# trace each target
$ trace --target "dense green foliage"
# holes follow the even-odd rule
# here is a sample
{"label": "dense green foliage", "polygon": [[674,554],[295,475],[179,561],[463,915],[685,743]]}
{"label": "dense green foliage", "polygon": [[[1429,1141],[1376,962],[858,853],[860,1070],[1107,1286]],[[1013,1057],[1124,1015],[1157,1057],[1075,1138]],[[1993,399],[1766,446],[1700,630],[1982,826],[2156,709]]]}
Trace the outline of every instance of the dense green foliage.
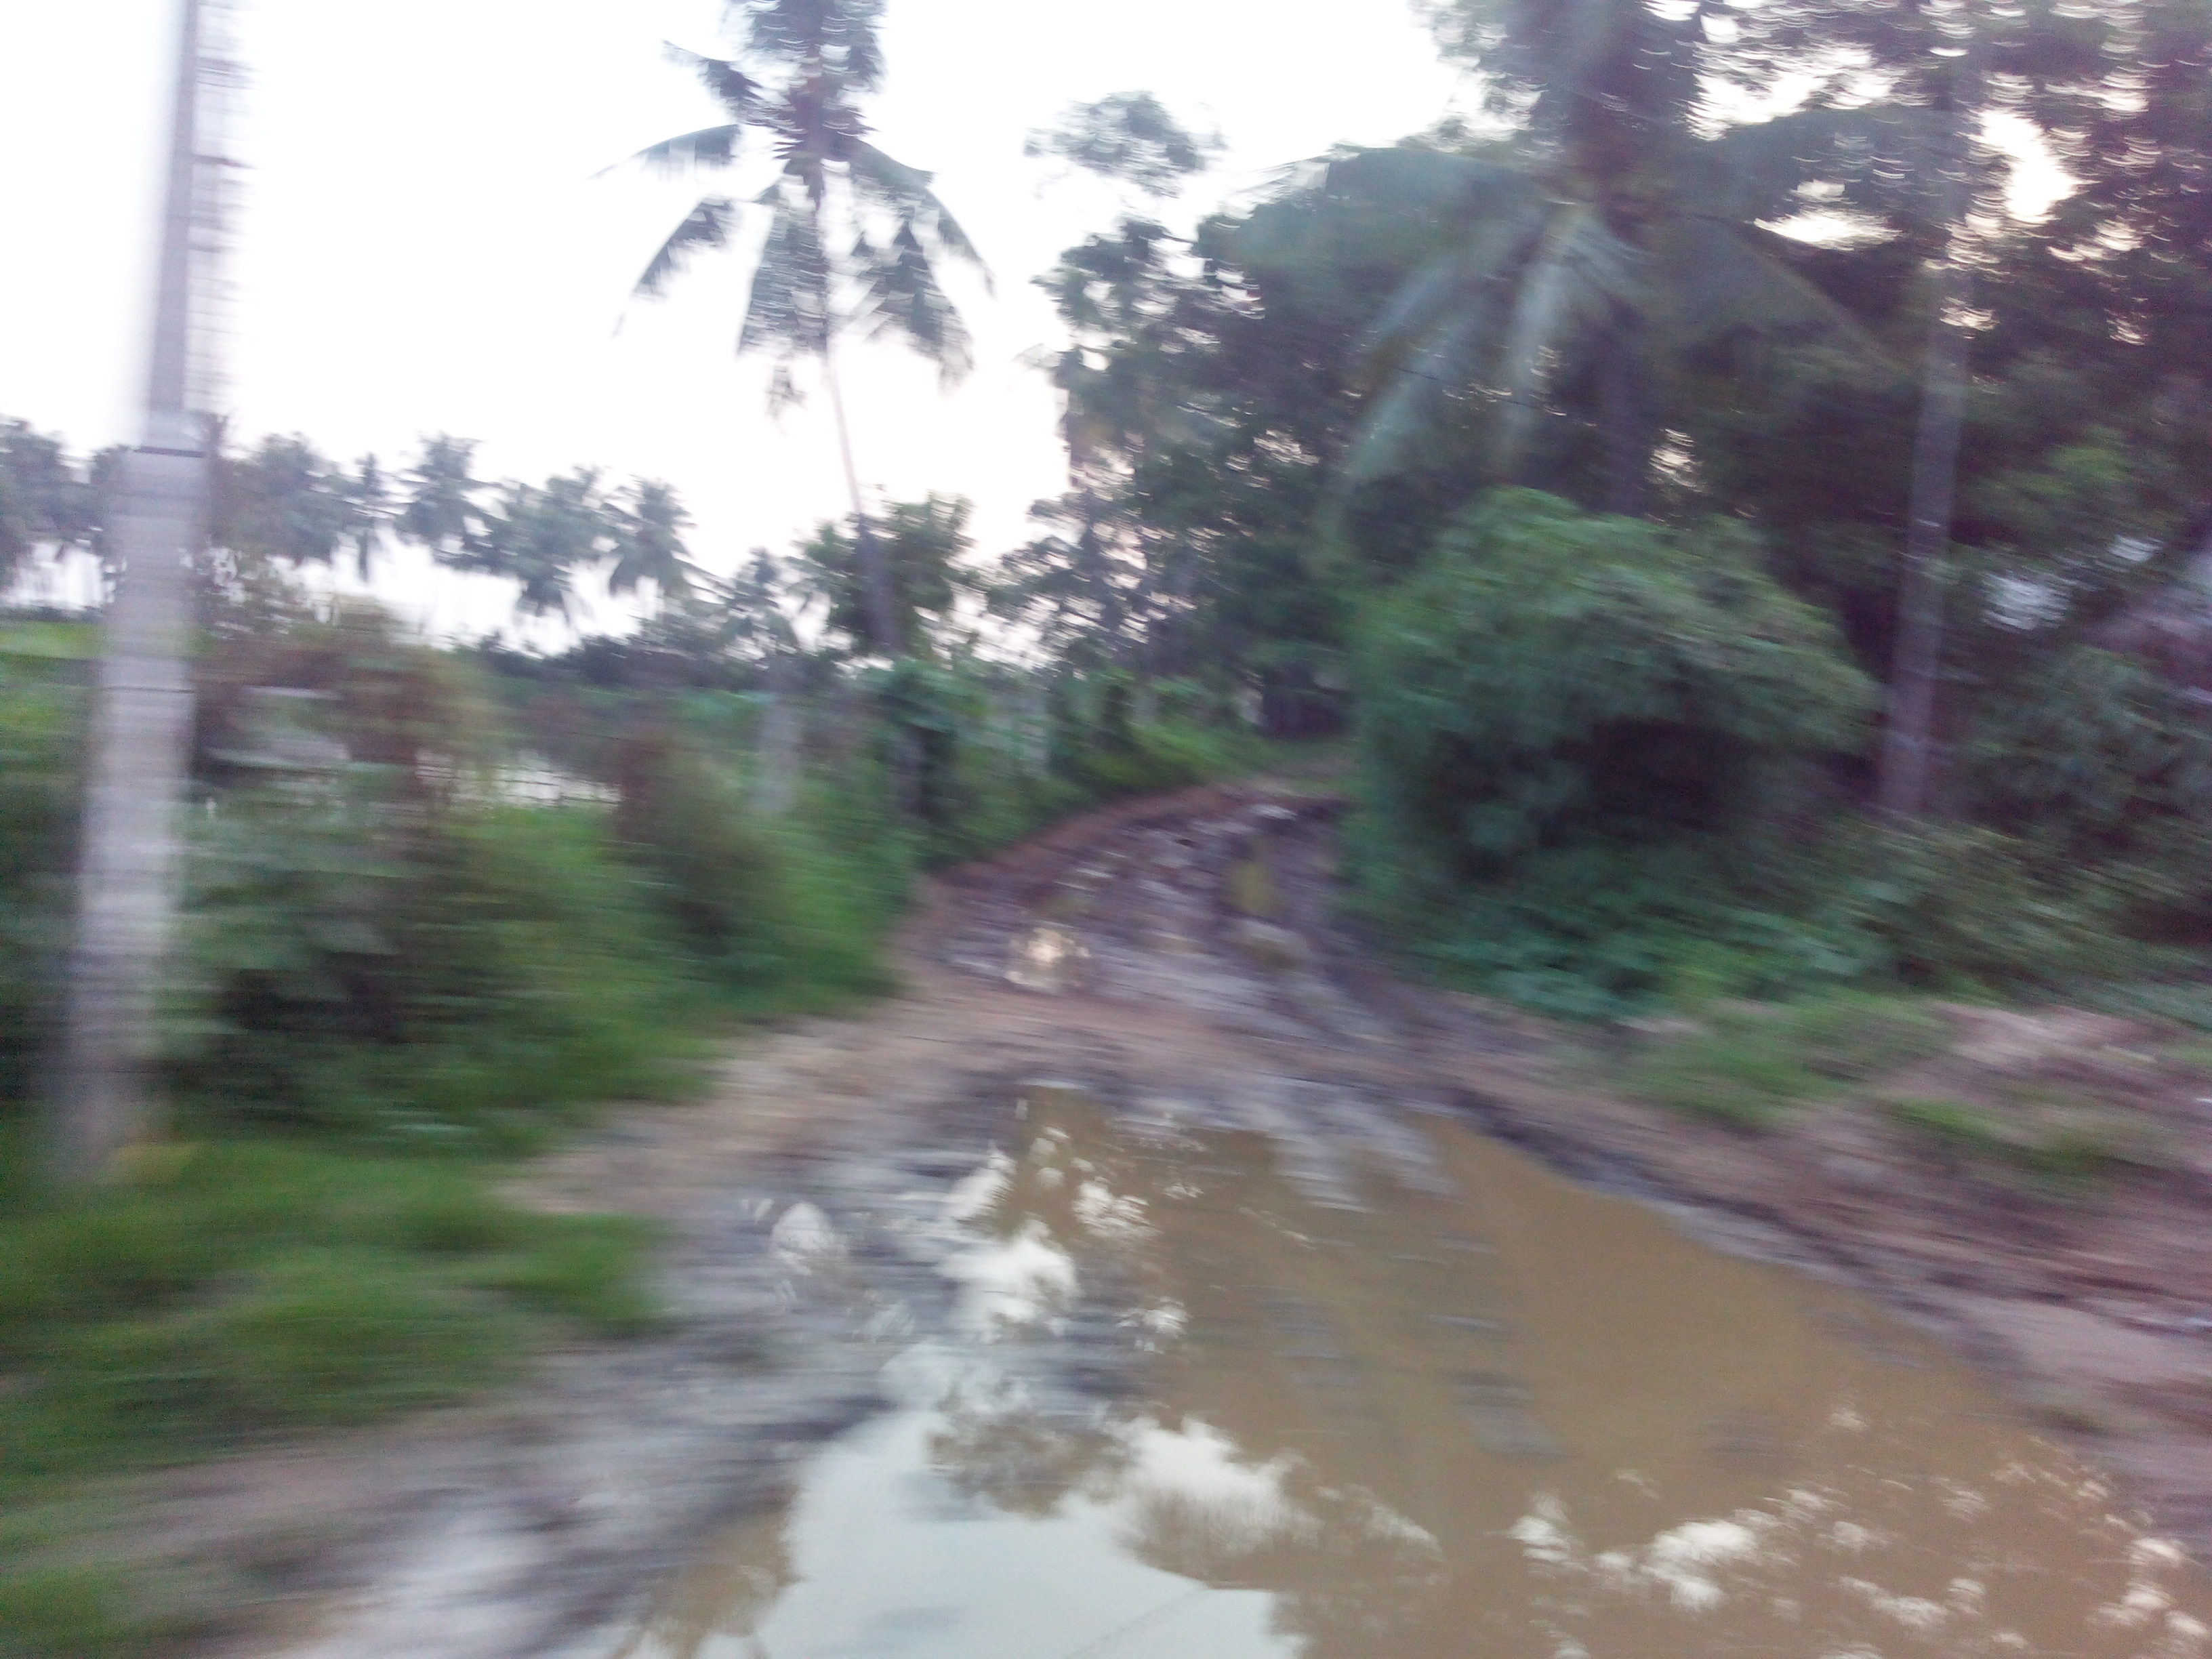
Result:
{"label": "dense green foliage", "polygon": [[[2197,345],[2212,326],[2212,270],[2197,179],[2212,145],[2212,8],[2197,0],[2006,7],[1782,0],[1753,8],[1613,0],[1446,0],[1430,9],[1446,54],[1483,70],[1489,117],[1293,168],[1273,194],[1204,221],[1188,242],[1139,218],[1071,247],[1047,281],[1072,338],[1057,367],[1076,489],[1038,510],[1048,533],[1011,558],[1003,599],[1070,655],[1242,678],[1277,732],[1358,723],[1367,802],[1347,849],[1370,916],[1446,972],[1555,1010],[1600,1014],[1717,986],[1761,995],[1848,980],[2092,991],[2099,976],[2191,976],[2209,933],[2202,764],[2212,645],[2198,592],[2212,401]],[[1971,264],[1974,303],[1933,712],[1939,811],[1911,827],[1865,823],[1897,654],[1908,499],[1939,262],[1956,247]],[[2019,122],[2067,167],[2075,188],[2040,222],[2007,217],[2002,157],[1955,140],[1981,112]],[[1493,491],[1542,489],[1549,556],[1469,540]],[[1729,122],[1711,95],[1790,82],[1804,101],[1780,115]],[[1723,567],[1757,572],[1761,598],[1742,616],[1708,605]],[[1612,621],[1586,609],[1600,592],[1622,600]]]}
{"label": "dense green foliage", "polygon": [[94,646],[94,630],[80,623],[20,623],[0,628],[0,1101],[22,1098],[33,1083],[33,1069],[56,1017],[55,995],[65,941],[66,883],[75,846],[76,757],[82,723],[85,659]]}
{"label": "dense green foliage", "polygon": [[1784,764],[1853,749],[1872,694],[1817,612],[1786,594],[1759,567],[1758,545],[1740,524],[1715,520],[1678,532],[1636,520],[1590,515],[1534,492],[1500,492],[1466,514],[1441,539],[1432,557],[1374,605],[1361,630],[1355,685],[1378,830],[1394,841],[1386,865],[1404,879],[1423,865],[1462,878],[1492,874],[1534,852],[1595,844],[1643,846],[1689,834],[1718,832],[1757,815],[1785,793]]}
{"label": "dense green foliage", "polygon": [[[1213,777],[1251,759],[1253,744],[1172,713],[1138,719],[1126,679],[1047,681],[961,654],[908,658],[793,696],[800,727],[790,807],[763,811],[763,728],[773,704],[758,664],[727,663],[724,685],[670,685],[670,652],[647,639],[620,658],[587,648],[558,659],[441,651],[409,639],[374,607],[241,606],[222,589],[205,660],[188,884],[186,951],[169,1012],[170,1075],[197,1121],[338,1133],[381,1145],[526,1145],[591,1102],[681,1092],[715,1018],[827,1006],[886,985],[877,945],[919,867],[984,853],[1090,801]],[[24,1101],[54,1015],[88,633],[79,625],[12,623],[0,661],[0,844],[8,904],[0,958],[5,1102]]]}

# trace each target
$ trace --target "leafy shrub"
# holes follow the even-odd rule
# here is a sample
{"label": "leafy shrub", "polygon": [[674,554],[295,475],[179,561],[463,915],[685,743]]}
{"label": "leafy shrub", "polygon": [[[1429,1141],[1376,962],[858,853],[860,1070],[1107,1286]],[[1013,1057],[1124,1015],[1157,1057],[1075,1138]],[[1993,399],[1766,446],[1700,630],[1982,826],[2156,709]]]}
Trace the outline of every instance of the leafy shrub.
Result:
{"label": "leafy shrub", "polygon": [[1448,978],[1545,1012],[1572,1018],[1613,1018],[1662,1000],[1698,1005],[1719,998],[1774,1000],[1802,995],[1881,973],[1881,944],[1838,921],[1810,915],[1786,867],[1761,869],[1756,849],[1723,837],[1691,837],[1646,848],[1577,848],[1531,855],[1494,879],[1462,884],[1409,872],[1376,844],[1372,818],[1355,819],[1347,830],[1348,854],[1362,907],[1409,954]]}
{"label": "leafy shrub", "polygon": [[2139,851],[2166,823],[2212,817],[2212,726],[2180,688],[2141,660],[2089,647],[2075,647],[2045,662],[2009,696],[1993,701],[1974,731],[1967,753],[1969,779],[1979,811],[1997,824],[2073,854],[2109,857]]}
{"label": "leafy shrub", "polygon": [[2081,980],[2141,972],[2151,960],[2120,933],[2115,890],[2092,874],[2053,875],[2027,844],[1990,829],[1938,824],[1909,831],[1873,823],[1846,823],[1835,830],[1799,876],[1803,906],[1820,926],[1862,938],[1885,975],[1911,985],[1961,992],[2063,986]]}
{"label": "leafy shrub", "polygon": [[1880,972],[1885,946],[1848,917],[1817,915],[1801,892],[1803,850],[1781,835],[1820,757],[1855,745],[1873,695],[1824,621],[1763,574],[1744,528],[1716,521],[1686,531],[1595,514],[1526,490],[1497,491],[1461,517],[1424,566],[1363,617],[1357,649],[1364,807],[1347,827],[1348,866],[1361,906],[1448,975],[1545,1011],[1584,1018],[1618,1015],[1658,998],[1786,997]]}
{"label": "leafy shrub", "polygon": [[1758,814],[1781,761],[1853,748],[1873,696],[1825,621],[1763,574],[1747,530],[1720,520],[1681,532],[1640,520],[1593,515],[1529,490],[1497,491],[1461,517],[1423,568],[1374,605],[1362,620],[1356,659],[1366,787],[1381,840],[1456,878],[1495,875],[1530,854],[1577,844],[1644,845],[1730,827]]}
{"label": "leafy shrub", "polygon": [[1170,790],[1225,776],[1254,763],[1255,745],[1238,742],[1232,735],[1180,719],[1170,718],[1131,726],[1124,741],[1096,745],[1081,752],[1070,768],[1089,793],[1098,799]]}
{"label": "leafy shrub", "polygon": [[632,742],[624,757],[620,805],[613,828],[617,841],[650,878],[651,899],[672,922],[701,973],[722,990],[755,1006],[799,1007],[882,989],[887,982],[877,955],[876,942],[895,907],[897,890],[872,878],[867,865],[837,856],[799,813],[773,820],[756,810],[738,772],[717,763],[678,733],[664,731]]}
{"label": "leafy shrub", "polygon": [[878,723],[873,753],[888,810],[911,821],[919,830],[921,862],[939,865],[970,858],[1002,846],[1085,800],[1083,788],[1036,768],[1023,752],[1029,742],[994,696],[994,678],[985,664],[957,656],[947,661],[908,658],[872,672],[862,680]]}
{"label": "leafy shrub", "polygon": [[[890,811],[908,816],[921,830],[921,861],[929,866],[986,854],[1085,805],[1129,794],[1167,790],[1217,778],[1258,765],[1265,747],[1256,740],[1176,713],[1140,719],[1133,681],[1118,669],[1053,680],[1032,713],[1033,686],[971,658],[906,659],[872,672],[865,679],[880,725],[873,757]],[[1200,701],[1182,687],[1182,702]],[[1043,763],[1034,752],[1042,738]]]}
{"label": "leafy shrub", "polygon": [[73,625],[20,622],[0,624],[0,1106],[21,1099],[29,1089],[38,1054],[53,1024],[69,910],[68,887],[76,796],[76,757],[82,750],[83,659],[91,648],[90,629]]}
{"label": "leafy shrub", "polygon": [[683,1084],[702,994],[638,874],[611,853],[605,811],[592,806],[403,808],[365,793],[338,789],[234,794],[205,830],[195,862],[192,969],[205,989],[206,1014],[181,1040],[176,1073],[191,1099],[216,1115],[393,1137],[452,1131],[523,1135],[557,1109],[606,1098],[665,1094]]}
{"label": "leafy shrub", "polygon": [[1387,864],[1370,818],[1351,825],[1348,848],[1366,913],[1397,933],[1406,952],[1448,977],[1542,1012],[1574,1018],[1615,1018],[1662,1001],[1695,1006],[1719,999],[1794,1000],[1855,986],[1899,986],[1966,995],[2027,990],[2094,996],[2090,982],[2114,976],[2138,980],[2168,965],[2166,957],[2123,935],[2116,887],[2093,872],[2066,881],[2051,873],[2027,846],[1993,831],[1947,824],[1914,832],[1844,819],[1812,842],[1790,847],[1752,836],[1689,837],[1650,848],[1572,848],[1531,854],[1489,881],[1421,880]]}

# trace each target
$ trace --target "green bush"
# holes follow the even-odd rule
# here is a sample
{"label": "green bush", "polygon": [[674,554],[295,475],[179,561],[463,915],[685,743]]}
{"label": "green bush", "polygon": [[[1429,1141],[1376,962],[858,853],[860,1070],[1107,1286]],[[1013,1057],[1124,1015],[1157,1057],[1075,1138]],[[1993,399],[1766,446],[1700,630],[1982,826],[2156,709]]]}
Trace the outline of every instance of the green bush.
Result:
{"label": "green bush", "polygon": [[1747,849],[1722,838],[1685,838],[1670,845],[1634,848],[1580,848],[1531,855],[1495,879],[1471,884],[1410,880],[1374,842],[1371,819],[1354,821],[1347,832],[1349,860],[1365,913],[1394,944],[1448,979],[1544,1012],[1571,1018],[1614,1018],[1662,1002],[1700,1003],[1719,998],[1791,998],[1882,973],[1881,943],[1849,927],[1801,914],[1800,896],[1778,876],[1762,885]]}
{"label": "green bush", "polygon": [[1796,1000],[1849,988],[1904,987],[1970,996],[2018,992],[2102,998],[2099,981],[2142,978],[2173,965],[2173,956],[2130,940],[2122,931],[2119,890],[2096,872],[2053,876],[2030,847],[1990,830],[1943,825],[1913,833],[1847,819],[1829,824],[1820,838],[1794,846],[1753,836],[1689,837],[1653,847],[1567,848],[1530,854],[1492,879],[1460,883],[1406,875],[1376,847],[1371,816],[1350,826],[1347,846],[1364,912],[1409,955],[1449,979],[1542,1012],[1572,1018],[1613,1018],[1658,1004],[1696,1006],[1717,999]]}
{"label": "green bush", "polygon": [[1987,705],[1966,748],[1966,775],[1979,815],[2015,833],[2047,842],[2066,854],[2110,859],[2152,848],[2162,830],[2212,817],[2212,727],[2179,686],[2140,659],[2088,647],[2076,647],[2040,664],[2032,675]]}
{"label": "green bush", "polygon": [[0,1110],[25,1097],[57,1012],[54,994],[64,956],[76,788],[76,758],[82,746],[84,659],[91,647],[90,630],[77,625],[19,622],[0,623]]}
{"label": "green bush", "polygon": [[641,875],[611,852],[605,810],[592,806],[406,805],[336,787],[328,790],[234,792],[204,829],[194,857],[191,969],[202,987],[201,1017],[180,1033],[175,1071],[187,1097],[214,1115],[402,1139],[465,1133],[526,1139],[564,1109],[611,1098],[665,1095],[685,1085],[705,994]]}
{"label": "green bush", "polygon": [[755,809],[744,777],[673,732],[633,742],[625,758],[620,806],[614,828],[618,842],[649,879],[653,902],[669,919],[702,975],[740,1005],[758,1008],[816,1007],[887,988],[876,945],[896,908],[902,881],[887,886],[869,859],[845,857],[819,833],[805,809],[773,818]]}
{"label": "green bush", "polygon": [[1845,659],[1832,626],[1764,574],[1747,530],[1729,520],[1677,532],[1646,521],[1590,514],[1530,490],[1497,491],[1458,519],[1425,566],[1367,609],[1354,655],[1367,802],[1378,845],[1452,879],[1495,876],[1534,853],[1573,846],[1641,846],[1730,829],[1765,813],[1786,763],[1856,747],[1873,690]]}
{"label": "green bush", "polygon": [[1847,918],[1820,915],[1803,901],[1802,799],[1823,757],[1856,746],[1873,693],[1825,621],[1764,574],[1746,529],[1717,520],[1686,530],[1585,513],[1533,491],[1502,490],[1462,515],[1421,569],[1367,609],[1355,653],[1363,805],[1347,827],[1347,864],[1360,908],[1446,975],[1536,1008],[1573,1017],[1613,1017],[1657,1000],[1791,996],[1881,972],[1884,944]]}
{"label": "green bush", "polygon": [[1103,799],[1139,793],[1164,792],[1224,777],[1255,765],[1260,745],[1233,734],[1171,717],[1130,726],[1123,741],[1088,747],[1073,759],[1070,768],[1092,797]]}
{"label": "green bush", "polygon": [[1970,994],[2006,989],[2063,988],[2082,981],[2140,974],[2156,965],[2156,957],[2124,937],[2117,890],[2093,872],[2054,872],[2028,844],[1983,827],[1938,824],[1914,831],[1848,820],[1835,828],[1797,878],[1801,907],[1819,926],[1864,939],[1884,975],[1913,986]]}

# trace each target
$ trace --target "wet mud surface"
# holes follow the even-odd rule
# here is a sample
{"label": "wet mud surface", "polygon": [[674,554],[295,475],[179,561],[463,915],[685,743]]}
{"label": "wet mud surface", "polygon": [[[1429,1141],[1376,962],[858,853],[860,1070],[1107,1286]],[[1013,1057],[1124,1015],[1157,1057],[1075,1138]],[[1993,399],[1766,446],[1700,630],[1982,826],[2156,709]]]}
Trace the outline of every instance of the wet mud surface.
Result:
{"label": "wet mud surface", "polygon": [[2048,1214],[1926,1170],[1832,1122],[1756,1140],[1668,1117],[1594,1091],[1554,1034],[1477,1003],[1397,983],[1329,924],[1332,800],[1291,787],[1211,789],[1098,813],[941,884],[903,941],[907,993],[853,1019],[814,1021],[745,1043],[705,1103],[636,1113],[526,1178],[533,1202],[665,1217],[669,1336],[568,1357],[523,1398],[354,1441],[247,1459],[179,1479],[155,1519],[180,1554],[225,1559],[272,1614],[233,1652],[351,1659],[407,1656],[1534,1656],[2203,1652],[2212,1594],[2183,1553],[2212,1532],[2212,1435],[2186,1415],[2212,1375],[2212,1261],[2191,1175]]}

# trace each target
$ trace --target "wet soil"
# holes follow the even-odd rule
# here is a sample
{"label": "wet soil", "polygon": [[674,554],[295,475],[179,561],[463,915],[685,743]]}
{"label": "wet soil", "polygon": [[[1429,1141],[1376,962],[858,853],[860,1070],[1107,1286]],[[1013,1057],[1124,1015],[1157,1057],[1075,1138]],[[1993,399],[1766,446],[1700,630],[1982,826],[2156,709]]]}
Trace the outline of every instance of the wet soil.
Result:
{"label": "wet soil", "polygon": [[[1097,813],[938,884],[901,943],[904,993],[854,1018],[806,1022],[740,1043],[704,1103],[639,1111],[523,1178],[532,1202],[665,1218],[669,1335],[562,1357],[529,1392],[494,1407],[190,1472],[146,1509],[147,1531],[166,1553],[222,1571],[220,1595],[263,1610],[229,1651],[316,1659],[611,1654],[665,1638],[670,1594],[740,1600],[779,1577],[761,1517],[787,1515],[830,1440],[866,1420],[891,1445],[914,1425],[896,1359],[960,1337],[988,1285],[942,1226],[945,1198],[1031,1133],[1020,1114],[1061,1100],[1102,1146],[1167,1121],[1197,1137],[1185,1160],[1286,1185],[1261,1209],[1398,1218],[1416,1203],[1362,1200],[1374,1170],[1438,1203],[1436,1170],[1522,1149],[1587,1187],[1631,1197],[1698,1243],[1796,1270],[1820,1335],[1758,1390],[1691,1371],[1661,1388],[1655,1361],[1594,1358],[1578,1373],[1469,1353],[1382,1368],[1454,1377],[1452,1407],[1485,1456],[1542,1459],[1559,1443],[1611,1481],[1628,1462],[1587,1450],[1603,1401],[1680,1400],[1665,1431],[1717,1458],[1811,1446],[1829,1419],[1795,1425],[1792,1376],[1855,1375],[1933,1344],[1975,1364],[2012,1405],[1964,1382],[1932,1444],[1963,1445],[1984,1431],[2058,1438],[2118,1480],[2049,1475],[2100,1513],[2136,1507],[2202,1553],[2212,1542],[2212,1205],[2199,1073],[2162,1056],[2163,1033],[2097,1016],[1953,1010],[1954,1047],[1905,1082],[1947,1097],[2056,1079],[2158,1121],[2166,1154],[2095,1190],[2058,1197],[1943,1159],[1847,1101],[1759,1137],[1685,1120],[1621,1098],[1568,1035],[1474,1000],[1404,984],[1331,922],[1332,797],[1291,784],[1199,789]],[[1087,1300],[1059,1310],[1019,1370],[1026,1408],[1102,1467],[1139,1468],[1144,1422],[1224,1435],[1246,1389],[1162,1381],[1165,1301],[1196,1331],[1235,1328],[1233,1310],[1206,1310],[1203,1273],[1171,1296],[1110,1251],[1083,1267]],[[1663,1602],[1663,1562],[1589,1544],[1599,1483],[1534,1500],[1522,1480],[1514,1509],[1467,1523],[1468,1536],[1512,1538],[1528,1571],[1589,1575],[1617,1557]],[[1370,1431],[1327,1419],[1332,1339],[1284,1328],[1259,1344],[1317,1433]],[[1528,1315],[1436,1302],[1407,1314],[1427,1343],[1483,1344]],[[1250,1319],[1332,1320],[1382,1288],[1291,1288]],[[1579,1194],[1554,1182],[1517,1200],[1570,1261],[1592,1228],[1567,1223]],[[719,1533],[744,1591],[662,1589]],[[1539,1301],[1620,1323],[1640,1300],[1568,1277]],[[2115,1632],[2165,1616],[2166,1590],[2123,1582],[2104,1602]],[[1631,1613],[1591,1602],[1544,1652],[1568,1653]],[[1370,1240],[1366,1255],[1422,1258],[1463,1228],[1436,1220],[1429,1239]],[[1725,1328],[1736,1302],[1781,1294],[1742,1285],[1678,1330]],[[1668,1284],[1750,1271],[1697,1252]],[[1292,1246],[1223,1237],[1191,1249],[1252,1255]],[[1498,1194],[1522,1177],[1466,1173],[1458,1188]],[[1239,1651],[1224,1602],[1222,1631],[1186,1650]],[[1723,1480],[1696,1513],[1750,1501]],[[1279,1431],[1248,1425],[1237,1444],[1287,1444]],[[1380,1544],[1376,1583],[1410,1568]],[[1844,1286],[1911,1322],[1901,1335]],[[1396,1296],[1430,1269],[1413,1261],[1389,1279]],[[1173,1204],[1155,1169],[1148,1214]],[[1770,1505],[1773,1528],[1813,1524]]]}

